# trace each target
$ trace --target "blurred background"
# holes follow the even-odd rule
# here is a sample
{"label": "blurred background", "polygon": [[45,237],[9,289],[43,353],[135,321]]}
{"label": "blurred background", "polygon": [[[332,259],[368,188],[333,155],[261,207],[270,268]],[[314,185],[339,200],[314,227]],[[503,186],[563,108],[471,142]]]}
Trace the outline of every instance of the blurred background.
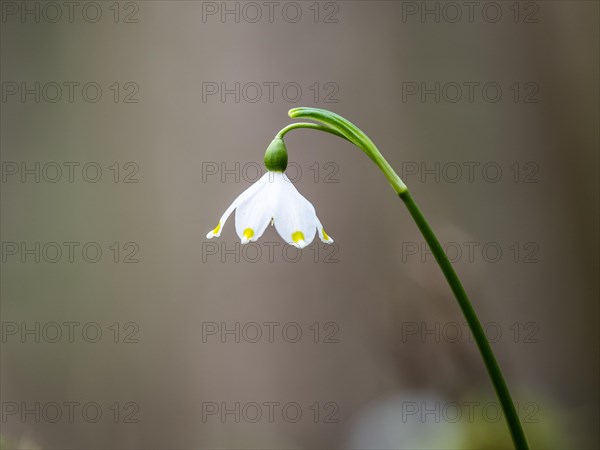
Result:
{"label": "blurred background", "polygon": [[331,109],[362,127],[402,176],[439,237],[471,297],[510,387],[533,448],[598,448],[598,424],[599,4],[591,1],[408,2],[360,1],[237,2],[165,1],[109,2],[1,2],[1,232],[2,248],[1,435],[2,448],[239,448],[361,448],[510,448],[511,441],[485,369],[455,301],[413,221],[384,178],[365,155],[337,137],[309,130],[292,131],[286,138],[290,160],[288,175],[313,204],[334,246],[315,241],[300,253],[286,245],[271,226],[257,243],[241,247],[231,217],[219,239],[204,238],[234,198],[263,174],[262,153],[277,131],[291,122],[286,111],[299,105]]}

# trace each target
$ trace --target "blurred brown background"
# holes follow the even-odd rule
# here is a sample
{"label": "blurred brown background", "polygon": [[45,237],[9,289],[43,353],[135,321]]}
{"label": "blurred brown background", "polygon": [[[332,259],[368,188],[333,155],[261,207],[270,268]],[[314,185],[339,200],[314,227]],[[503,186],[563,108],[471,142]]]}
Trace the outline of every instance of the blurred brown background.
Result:
{"label": "blurred brown background", "polygon": [[315,242],[299,256],[270,227],[258,243],[240,249],[232,216],[219,240],[206,241],[205,236],[235,197],[251,184],[265,149],[276,132],[288,123],[287,110],[300,105],[330,109],[352,120],[370,136],[405,180],[447,249],[488,331],[534,448],[598,448],[598,104],[599,6],[595,1],[483,2],[466,6],[461,3],[382,1],[223,2],[167,1],[51,3],[1,1],[2,278],[1,429],[3,448],[508,448],[511,443],[485,371],[453,297],[404,207],[368,158],[339,138],[307,130],[291,132],[286,139],[298,189],[313,203],[335,247]]}

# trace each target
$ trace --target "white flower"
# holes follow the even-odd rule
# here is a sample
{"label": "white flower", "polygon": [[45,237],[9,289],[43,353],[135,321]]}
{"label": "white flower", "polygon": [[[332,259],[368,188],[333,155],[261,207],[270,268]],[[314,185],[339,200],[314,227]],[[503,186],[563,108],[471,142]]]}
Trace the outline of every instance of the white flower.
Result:
{"label": "white flower", "polygon": [[269,224],[274,225],[280,236],[289,244],[299,248],[303,248],[312,242],[317,232],[322,241],[329,244],[333,243],[332,239],[328,236],[316,215],[314,207],[306,198],[302,196],[284,173],[267,171],[259,180],[236,198],[223,215],[215,229],[207,234],[207,238],[218,237],[231,213],[236,209],[235,227],[242,244],[255,241],[260,238]]}

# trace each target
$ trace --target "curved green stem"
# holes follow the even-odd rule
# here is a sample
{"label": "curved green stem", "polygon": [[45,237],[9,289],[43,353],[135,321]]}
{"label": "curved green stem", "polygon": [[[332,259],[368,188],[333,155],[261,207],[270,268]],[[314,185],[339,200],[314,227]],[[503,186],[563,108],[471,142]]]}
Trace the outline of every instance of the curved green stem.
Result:
{"label": "curved green stem", "polygon": [[528,444],[509,390],[499,366],[476,313],[465,291],[442,246],[412,197],[408,190],[400,195],[431,250],[455,296],[471,330],[505,415],[511,434],[516,449],[528,449]]}
{"label": "curved green stem", "polygon": [[288,114],[292,118],[306,118],[321,122],[330,128],[338,132],[333,134],[340,135],[357,146],[377,165],[384,174],[398,195],[408,189],[404,183],[385,159],[370,138],[356,126],[342,117],[336,114],[326,110],[315,108],[306,108],[302,107],[290,110]]}
{"label": "curved green stem", "polygon": [[310,127],[308,123],[300,123],[289,125],[280,132],[281,137],[288,131],[295,128],[313,128],[335,134],[344,138],[359,147],[382,171],[396,192],[403,201],[429,246],[454,295],[471,330],[503,410],[516,450],[527,450],[529,447],[506,382],[475,311],[459,279],[435,234],[410,194],[406,186],[388,163],[374,144],[365,133],[353,124],[342,117],[332,112],[316,108],[296,108],[289,111],[290,118],[306,118],[321,122],[325,126],[317,125]]}
{"label": "curved green stem", "polygon": [[290,131],[295,129],[304,128],[314,129],[332,134],[347,140],[345,136],[335,129],[328,126],[321,125],[313,123],[301,122],[296,122],[298,123],[293,123],[285,127],[277,133],[276,137],[281,139]]}

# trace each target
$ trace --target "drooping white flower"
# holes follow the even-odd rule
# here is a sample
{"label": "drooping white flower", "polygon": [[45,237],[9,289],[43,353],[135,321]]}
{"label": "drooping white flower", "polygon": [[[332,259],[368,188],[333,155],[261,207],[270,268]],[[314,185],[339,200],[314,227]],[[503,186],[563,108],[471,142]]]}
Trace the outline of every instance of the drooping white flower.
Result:
{"label": "drooping white flower", "polygon": [[329,244],[334,243],[332,239],[328,236],[317,216],[313,205],[303,196],[299,192],[283,172],[275,171],[267,171],[259,180],[236,198],[223,215],[215,229],[207,233],[207,238],[218,237],[231,213],[236,210],[235,222],[236,230],[242,244],[255,241],[260,238],[270,223],[274,226],[285,242],[299,248],[303,248],[311,243],[317,232],[322,241]]}

